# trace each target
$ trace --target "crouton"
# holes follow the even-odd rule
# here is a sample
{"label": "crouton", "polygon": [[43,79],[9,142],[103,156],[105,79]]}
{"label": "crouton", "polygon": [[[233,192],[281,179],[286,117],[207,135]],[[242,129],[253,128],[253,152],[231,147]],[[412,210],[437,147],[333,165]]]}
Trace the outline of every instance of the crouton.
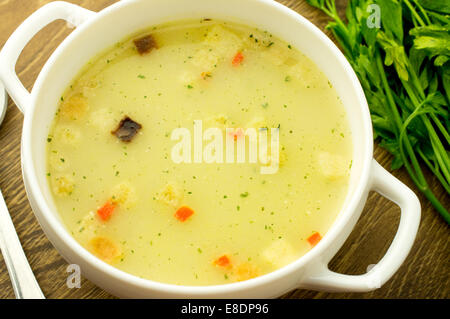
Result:
{"label": "crouton", "polygon": [[89,247],[92,253],[102,260],[108,263],[114,262],[121,254],[119,246],[114,242],[112,240],[105,237],[94,237],[89,243]]}
{"label": "crouton", "polygon": [[157,198],[158,198],[158,200],[169,206],[176,207],[178,207],[182,199],[183,195],[178,190],[174,184],[168,183],[160,193]]}
{"label": "crouton", "polygon": [[75,185],[73,180],[71,176],[67,175],[62,175],[64,176],[55,177],[52,181],[53,190],[56,195],[62,196],[66,196],[71,195],[74,189]]}
{"label": "crouton", "polygon": [[246,262],[237,266],[236,273],[237,281],[243,281],[258,277],[259,276],[259,272],[257,268],[253,265],[247,262]]}
{"label": "crouton", "polygon": [[78,120],[82,118],[86,113],[88,108],[88,104],[86,99],[81,95],[74,95],[69,98],[61,103],[59,110],[59,114],[63,119],[70,120]]}
{"label": "crouton", "polygon": [[158,45],[155,39],[152,35],[147,35],[140,38],[134,40],[133,42],[137,50],[140,55],[145,55],[149,53],[154,49],[158,49]]}
{"label": "crouton", "polygon": [[119,184],[118,184],[114,187],[112,191],[111,198],[112,202],[117,204],[126,209],[130,209],[131,208],[135,205],[137,200],[136,197],[136,193],[134,189],[130,183],[128,182],[123,182]]}

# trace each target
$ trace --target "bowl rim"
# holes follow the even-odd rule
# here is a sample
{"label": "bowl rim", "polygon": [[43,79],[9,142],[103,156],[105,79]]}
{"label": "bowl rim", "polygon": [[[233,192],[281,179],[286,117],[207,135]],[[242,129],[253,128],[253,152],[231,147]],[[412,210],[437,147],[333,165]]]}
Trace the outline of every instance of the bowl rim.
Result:
{"label": "bowl rim", "polygon": [[[53,63],[65,48],[67,44],[91,27],[94,22],[126,6],[131,5],[134,1],[119,1],[97,13],[94,17],[74,30],[57,48],[44,66],[37,79],[31,95],[29,107],[25,113],[22,140],[22,166],[24,178],[28,184],[27,191],[30,198],[34,199],[38,210],[32,210],[40,223],[44,221],[57,239],[57,243],[51,238],[53,244],[60,253],[63,247],[71,252],[78,258],[98,272],[105,274],[117,281],[150,291],[157,291],[169,294],[184,294],[189,296],[220,295],[246,290],[267,284],[296,273],[307,264],[325,253],[327,249],[339,235],[350,221],[354,214],[358,214],[358,206],[365,192],[370,179],[370,172],[373,155],[373,136],[369,108],[361,85],[354,71],[342,53],[332,41],[315,25],[300,14],[285,6],[273,0],[247,0],[259,4],[269,6],[283,14],[289,16],[305,27],[335,55],[351,81],[349,89],[354,90],[358,98],[358,102],[362,112],[363,128],[369,140],[360,147],[364,154],[360,177],[347,206],[342,209],[339,215],[323,238],[316,246],[293,262],[270,273],[245,281],[220,285],[199,286],[179,285],[165,283],[138,277],[114,267],[98,259],[74,239],[52,212],[52,210],[42,195],[37,176],[37,171],[33,161],[32,142],[33,130],[32,132],[34,114],[39,108],[36,102],[36,98]],[[44,229],[47,235],[48,230]]]}

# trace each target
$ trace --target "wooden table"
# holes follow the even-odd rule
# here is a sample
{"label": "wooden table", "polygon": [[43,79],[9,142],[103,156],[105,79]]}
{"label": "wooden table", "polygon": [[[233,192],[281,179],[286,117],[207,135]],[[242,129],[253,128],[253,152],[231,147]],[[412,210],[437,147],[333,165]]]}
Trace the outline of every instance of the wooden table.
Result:
{"label": "wooden table", "polygon": [[[5,120],[0,129],[0,185],[28,259],[45,295],[49,298],[113,298],[109,294],[88,281],[84,279],[80,289],[68,289],[66,285],[67,273],[67,264],[46,238],[33,214],[28,202],[22,181],[20,159],[20,141],[23,116],[10,99]],[[302,290],[297,290],[285,295],[285,298],[450,298],[449,275],[450,266],[449,249],[449,228],[423,196],[419,194],[422,205],[422,221],[415,245],[406,261],[394,277],[380,289],[370,293],[339,293],[335,294]],[[386,252],[395,234],[399,220],[399,208],[379,195],[372,192],[360,221],[343,247],[330,264],[332,270],[347,274],[364,274],[368,265],[376,263]],[[21,57],[17,66],[17,72],[26,87],[31,89],[36,78],[45,62],[59,43],[71,32],[63,21],[53,23],[37,35],[26,48]],[[52,0],[0,0],[0,45],[2,46],[10,35],[24,19],[40,7]],[[301,0],[281,0],[280,2],[297,11],[323,29],[327,20],[325,16]],[[0,298],[14,298],[8,274],[2,258],[0,255]],[[117,1],[115,0],[69,0],[91,10],[98,11]],[[389,169],[391,156],[378,146],[375,150],[375,157],[385,168]],[[435,180],[430,179],[438,198],[449,207],[450,201],[448,196]],[[393,173],[418,193],[405,170],[400,170]],[[339,10],[343,12],[345,2],[340,2]]]}

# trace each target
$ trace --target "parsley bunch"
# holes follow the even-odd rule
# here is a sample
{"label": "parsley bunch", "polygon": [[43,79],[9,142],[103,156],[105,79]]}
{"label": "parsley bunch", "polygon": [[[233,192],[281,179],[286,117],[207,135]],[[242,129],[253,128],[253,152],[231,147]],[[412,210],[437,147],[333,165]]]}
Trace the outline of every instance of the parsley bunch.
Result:
{"label": "parsley bunch", "polygon": [[[450,136],[449,132],[450,122],[449,114],[450,88],[450,0],[350,0],[346,10],[346,22],[339,17],[334,0],[306,0],[309,4],[320,9],[333,19],[327,27],[333,34],[360,80],[370,107],[375,139],[379,141],[379,145],[389,151],[394,157],[391,165],[394,170],[404,166],[415,184],[447,222],[450,223],[450,215],[447,208],[439,201],[431,190],[420,165],[427,167],[434,174],[448,194],[450,193],[450,165],[449,154]],[[377,10],[380,14],[378,20]]]}

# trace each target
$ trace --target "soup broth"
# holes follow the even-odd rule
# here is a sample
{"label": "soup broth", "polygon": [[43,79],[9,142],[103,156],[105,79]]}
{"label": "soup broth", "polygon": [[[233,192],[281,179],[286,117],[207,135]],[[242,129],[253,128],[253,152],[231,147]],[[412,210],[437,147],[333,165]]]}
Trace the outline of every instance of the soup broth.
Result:
{"label": "soup broth", "polygon": [[[314,247],[327,232],[342,208],[347,192],[352,160],[352,140],[346,113],[334,88],[316,65],[291,45],[262,30],[227,22],[205,19],[201,21],[182,21],[151,28],[122,41],[91,61],[62,95],[48,138],[47,156],[48,178],[56,206],[67,228],[78,242],[99,258],[117,268],[142,278],[179,285],[214,285],[246,280],[274,271],[296,260]],[[211,154],[224,149],[223,161],[218,155],[211,163],[197,149],[206,152],[211,141],[203,135],[209,127],[222,134],[223,140]],[[250,136],[245,134],[249,128],[254,128],[259,142],[267,132],[267,158],[256,156],[257,162],[251,161]],[[226,162],[226,142],[245,142],[247,154],[244,161]],[[177,128],[191,144],[180,153],[173,150],[182,140],[175,133]],[[279,135],[279,145],[270,144],[270,136]],[[275,167],[271,173],[262,173],[263,167]],[[182,153],[183,163],[173,158]]]}

